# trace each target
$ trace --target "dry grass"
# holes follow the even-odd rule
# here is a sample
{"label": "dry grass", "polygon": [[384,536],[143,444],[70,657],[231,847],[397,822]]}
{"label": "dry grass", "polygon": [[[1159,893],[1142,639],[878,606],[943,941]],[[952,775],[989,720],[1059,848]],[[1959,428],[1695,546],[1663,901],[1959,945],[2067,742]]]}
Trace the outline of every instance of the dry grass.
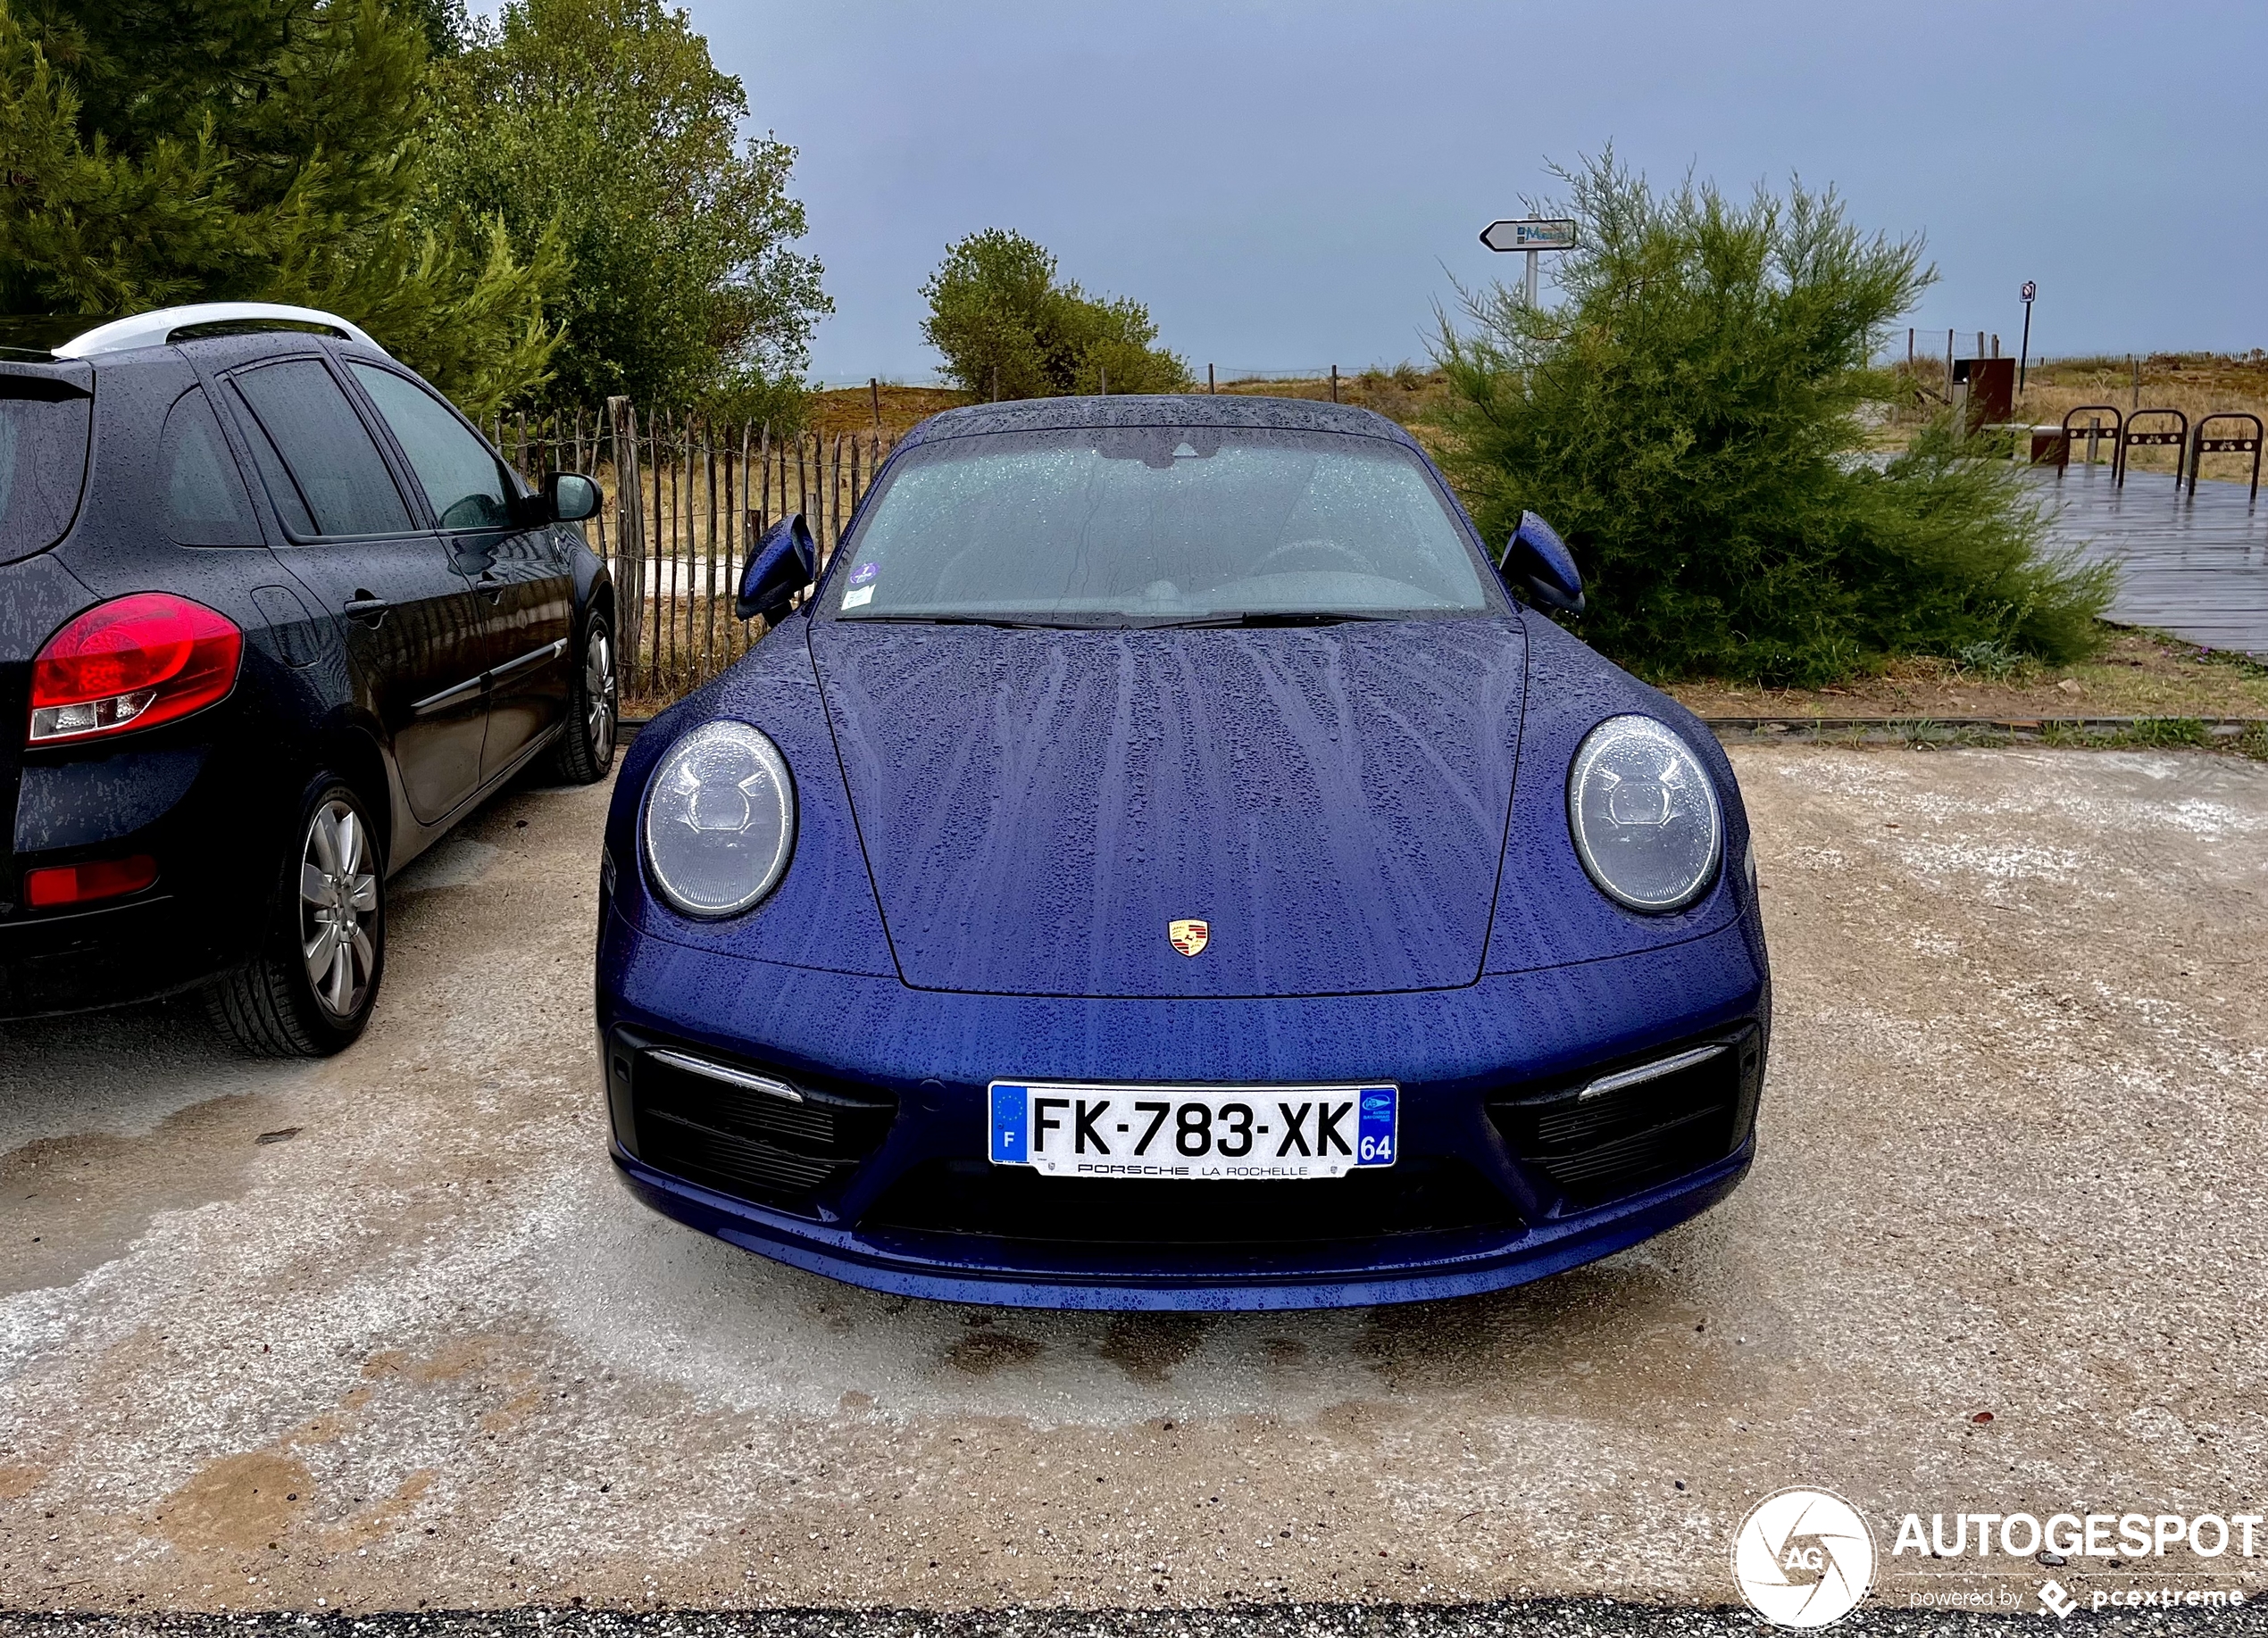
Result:
{"label": "dry grass", "polygon": [[876,431],[875,400],[879,394],[880,412],[880,429],[885,444],[893,442],[927,417],[974,401],[970,395],[953,388],[939,387],[910,387],[882,384],[876,389],[864,387],[829,389],[813,394],[811,400],[811,429],[828,438],[839,435],[865,435]]}
{"label": "dry grass", "polygon": [[2268,669],[2235,656],[2205,655],[2195,646],[2155,633],[2120,630],[2095,660],[2059,669],[2027,665],[1997,678],[1947,660],[1917,658],[1896,661],[1881,674],[1818,690],[1772,690],[1707,681],[1671,685],[1666,691],[1704,718],[1773,717],[1843,719],[1888,718],[2028,719],[2077,717],[2268,718]]}

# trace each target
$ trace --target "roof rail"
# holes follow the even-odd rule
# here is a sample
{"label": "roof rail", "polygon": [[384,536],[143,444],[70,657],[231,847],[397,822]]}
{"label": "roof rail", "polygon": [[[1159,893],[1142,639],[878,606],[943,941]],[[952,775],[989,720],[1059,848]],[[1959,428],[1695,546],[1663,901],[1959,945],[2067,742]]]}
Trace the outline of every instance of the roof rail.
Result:
{"label": "roof rail", "polygon": [[344,339],[377,348],[379,345],[362,328],[335,315],[313,308],[263,302],[218,302],[167,308],[117,320],[86,332],[54,349],[56,357],[79,358],[168,344],[182,330],[208,327],[267,321],[324,329]]}

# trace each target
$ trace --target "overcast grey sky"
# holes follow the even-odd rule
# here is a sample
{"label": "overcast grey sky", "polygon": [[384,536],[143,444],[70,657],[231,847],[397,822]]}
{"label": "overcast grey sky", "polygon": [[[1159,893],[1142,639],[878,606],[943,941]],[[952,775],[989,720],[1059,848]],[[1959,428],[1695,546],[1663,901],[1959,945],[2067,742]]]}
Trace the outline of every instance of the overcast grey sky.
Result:
{"label": "overcast grey sky", "polygon": [[1864,226],[1923,235],[1943,277],[1912,319],[1924,329],[1994,330],[2016,347],[2022,280],[2039,280],[2033,346],[2054,353],[2267,345],[2268,156],[2262,154],[2268,4],[2034,3],[2029,4],[1424,4],[1154,0],[1143,4],[691,0],[719,64],[745,79],[755,121],[801,149],[796,180],[838,312],[819,328],[812,364],[821,379],[926,378],[937,361],[920,342],[917,287],[953,237],[992,225],[1032,235],[1088,288],[1146,301],[1167,343],[1202,366],[1354,368],[1423,355],[1433,303],[1451,297],[1450,281],[1515,275],[1520,257],[1491,255],[1474,236],[1550,183],[1543,162],[1614,147],[1658,182],[1694,171],[1739,190],[1759,179],[1837,185]]}

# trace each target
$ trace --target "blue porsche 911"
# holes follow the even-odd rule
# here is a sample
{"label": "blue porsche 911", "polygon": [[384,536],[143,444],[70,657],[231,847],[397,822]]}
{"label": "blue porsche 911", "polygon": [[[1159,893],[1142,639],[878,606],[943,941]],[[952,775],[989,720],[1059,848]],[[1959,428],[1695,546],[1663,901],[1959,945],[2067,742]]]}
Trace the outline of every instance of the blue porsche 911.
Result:
{"label": "blue porsche 911", "polygon": [[818,584],[810,534],[791,517],[751,553],[739,605],[774,628],[740,665],[654,720],[627,754],[607,825],[596,1002],[615,1164],[638,1194],[666,1214],[783,1262],[884,1291],[990,1303],[1107,1309],[1264,1309],[1393,1302],[1477,1293],[1538,1278],[1645,1240],[1722,1198],[1748,1168],[1769,1030],[1769,976],[1746,818],[1730,765],[1705,726],[1542,615],[1582,605],[1574,561],[1539,519],[1492,553],[1418,445],[1374,413],[1287,399],[1122,396],[971,407],[926,421],[891,456]]}

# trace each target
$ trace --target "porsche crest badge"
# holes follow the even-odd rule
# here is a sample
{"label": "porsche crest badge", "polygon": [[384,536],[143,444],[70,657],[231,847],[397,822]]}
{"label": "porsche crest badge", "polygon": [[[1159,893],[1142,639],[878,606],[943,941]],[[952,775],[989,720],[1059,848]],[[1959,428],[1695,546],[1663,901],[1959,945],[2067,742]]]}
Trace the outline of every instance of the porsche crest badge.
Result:
{"label": "porsche crest badge", "polygon": [[1209,941],[1209,926],[1203,919],[1178,919],[1169,922],[1169,940],[1174,949],[1185,957],[1196,957],[1205,948]]}

